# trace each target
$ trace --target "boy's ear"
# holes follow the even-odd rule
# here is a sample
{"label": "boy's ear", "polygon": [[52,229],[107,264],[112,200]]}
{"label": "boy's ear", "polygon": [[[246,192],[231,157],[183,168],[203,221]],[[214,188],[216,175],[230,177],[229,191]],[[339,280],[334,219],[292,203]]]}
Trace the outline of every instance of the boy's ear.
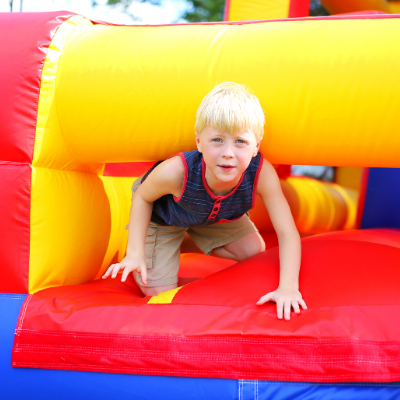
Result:
{"label": "boy's ear", "polygon": [[260,146],[261,144],[261,140],[257,143],[256,148],[256,150],[254,154],[253,153],[253,157],[255,157],[259,151]]}
{"label": "boy's ear", "polygon": [[196,130],[195,132],[195,135],[197,148],[200,153],[201,153],[200,135],[199,134]]}

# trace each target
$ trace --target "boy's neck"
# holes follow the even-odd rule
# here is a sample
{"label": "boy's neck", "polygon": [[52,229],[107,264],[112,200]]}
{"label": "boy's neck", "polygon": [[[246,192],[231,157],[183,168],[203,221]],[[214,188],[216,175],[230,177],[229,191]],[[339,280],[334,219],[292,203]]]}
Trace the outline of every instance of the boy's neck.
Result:
{"label": "boy's neck", "polygon": [[208,186],[212,193],[216,196],[224,196],[230,193],[236,186],[239,182],[241,178],[241,176],[240,175],[234,183],[230,182],[225,183],[217,180],[212,175],[211,177],[209,172],[206,167],[205,169],[205,176],[206,182]]}

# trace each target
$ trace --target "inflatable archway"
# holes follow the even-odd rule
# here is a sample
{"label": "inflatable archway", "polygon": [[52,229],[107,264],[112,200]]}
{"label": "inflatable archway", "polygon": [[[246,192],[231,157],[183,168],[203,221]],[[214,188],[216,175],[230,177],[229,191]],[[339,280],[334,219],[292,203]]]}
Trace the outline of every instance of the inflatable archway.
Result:
{"label": "inflatable archway", "polygon": [[[273,303],[259,308],[254,302],[265,292],[277,286],[279,259],[278,248],[231,266],[215,260],[207,260],[208,274],[198,275],[195,255],[183,255],[182,266],[184,287],[153,297],[142,297],[132,279],[125,283],[96,280],[111,262],[122,258],[126,241],[126,226],[132,180],[127,163],[154,161],[194,147],[193,127],[196,105],[215,83],[226,80],[238,81],[252,87],[265,109],[268,121],[262,152],[275,164],[321,164],[399,168],[400,141],[397,128],[400,80],[390,72],[400,61],[394,49],[398,48],[399,16],[383,15],[244,23],[226,23],[165,26],[110,26],[94,23],[80,16],[62,13],[1,15],[3,38],[7,32],[8,42],[2,43],[3,81],[0,178],[3,189],[1,196],[1,296],[3,360],[2,373],[8,398],[23,398],[28,389],[19,382],[28,382],[40,399],[71,397],[123,398],[128,396],[186,398],[250,398],[277,390],[284,399],[301,390],[317,391],[322,396],[328,388],[339,396],[356,386],[340,386],[344,382],[362,382],[370,393],[398,393],[398,386],[386,383],[399,381],[399,324],[392,318],[400,309],[399,285],[400,235],[396,229],[331,232],[304,238],[300,286],[310,308],[289,322],[277,321]],[[328,207],[336,211],[335,195],[330,191]],[[309,222],[313,208],[298,213]],[[332,222],[320,230],[328,231],[340,225]],[[366,399],[364,386],[355,393]],[[11,369],[10,356],[14,330],[15,334]],[[331,212],[332,221],[340,214]]]}

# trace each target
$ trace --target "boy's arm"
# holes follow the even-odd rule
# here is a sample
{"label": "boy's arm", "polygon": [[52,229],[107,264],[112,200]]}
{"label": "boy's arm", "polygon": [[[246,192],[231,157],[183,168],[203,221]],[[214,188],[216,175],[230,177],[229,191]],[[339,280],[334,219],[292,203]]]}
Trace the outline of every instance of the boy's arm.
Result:
{"label": "boy's arm", "polygon": [[301,246],[300,237],[296,227],[287,201],[283,194],[278,176],[274,168],[268,161],[264,159],[257,186],[257,192],[261,197],[268,211],[270,218],[278,237],[279,245],[280,273],[279,287],[273,292],[271,292],[260,298],[257,304],[263,304],[269,301],[275,301],[277,306],[277,314],[280,319],[284,316],[286,320],[290,320],[290,314],[292,306],[296,313],[300,312],[300,304],[304,310],[307,308],[305,303],[299,291],[299,273],[301,258]]}
{"label": "boy's arm", "polygon": [[151,172],[147,178],[138,188],[133,196],[130,214],[128,240],[126,255],[124,259],[119,263],[111,265],[103,276],[104,279],[111,275],[114,279],[120,270],[124,269],[121,280],[125,281],[130,272],[135,271],[141,273],[142,283],[147,284],[147,268],[144,259],[144,250],[147,231],[150,222],[152,211],[154,201],[166,194],[172,194],[179,198],[183,185],[185,170],[181,158],[178,156],[167,160],[159,165]]}

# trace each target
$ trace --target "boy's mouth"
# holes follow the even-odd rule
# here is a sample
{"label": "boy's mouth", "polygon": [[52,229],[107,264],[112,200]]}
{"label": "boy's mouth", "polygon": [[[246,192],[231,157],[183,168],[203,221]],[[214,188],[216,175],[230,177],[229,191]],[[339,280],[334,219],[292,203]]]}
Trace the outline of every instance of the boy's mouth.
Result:
{"label": "boy's mouth", "polygon": [[229,171],[235,167],[231,165],[219,165],[220,168],[226,171]]}

